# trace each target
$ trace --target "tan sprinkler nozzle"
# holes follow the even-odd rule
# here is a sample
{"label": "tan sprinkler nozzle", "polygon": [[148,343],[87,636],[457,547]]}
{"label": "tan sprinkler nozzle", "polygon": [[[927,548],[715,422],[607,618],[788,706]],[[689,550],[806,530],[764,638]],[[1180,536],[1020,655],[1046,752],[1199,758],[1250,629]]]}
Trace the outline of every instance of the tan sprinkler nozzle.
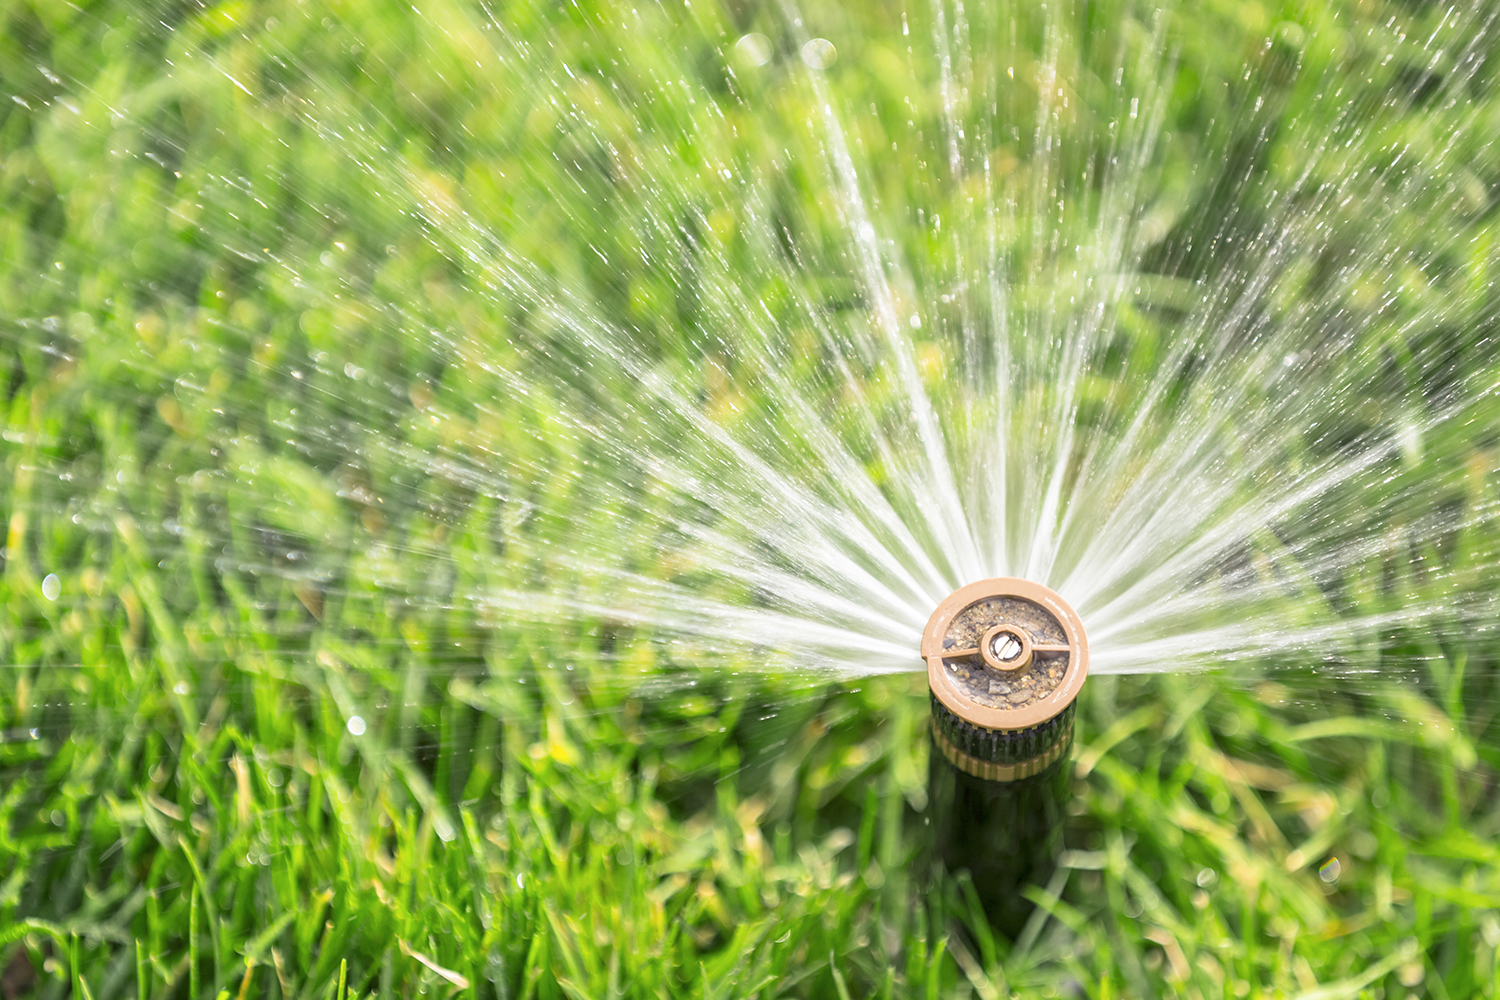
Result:
{"label": "tan sprinkler nozzle", "polygon": [[1058,594],[1043,585],[1016,578],[995,578],[970,584],[949,595],[932,614],[924,633],[921,652],[927,663],[930,689],[943,707],[963,721],[987,730],[1012,731],[1032,729],[1054,718],[1072,705],[1087,675],[1088,649],[1084,628],[1076,613]]}

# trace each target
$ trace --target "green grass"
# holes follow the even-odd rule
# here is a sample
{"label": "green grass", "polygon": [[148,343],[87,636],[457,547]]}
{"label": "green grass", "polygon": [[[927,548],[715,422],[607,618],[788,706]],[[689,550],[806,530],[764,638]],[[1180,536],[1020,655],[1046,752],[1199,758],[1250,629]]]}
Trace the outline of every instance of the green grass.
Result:
{"label": "green grass", "polygon": [[[991,936],[953,885],[932,893],[925,882],[926,692],[919,674],[842,683],[676,663],[649,638],[584,621],[549,629],[487,619],[454,597],[545,573],[520,541],[598,531],[612,513],[586,508],[574,475],[587,458],[548,411],[564,401],[496,394],[476,363],[519,364],[496,333],[490,358],[451,357],[426,331],[526,331],[527,317],[471,293],[479,282],[398,208],[418,198],[461,205],[562,284],[582,289],[669,365],[702,379],[704,306],[660,263],[630,253],[665,228],[646,211],[704,223],[795,333],[797,300],[757,266],[707,162],[710,152],[777,178],[766,195],[809,252],[824,257],[819,296],[839,311],[853,298],[803,121],[816,109],[795,82],[744,83],[771,112],[714,116],[677,94],[648,107],[562,83],[666,178],[658,201],[610,187],[607,143],[545,103],[551,64],[472,70],[482,16],[465,5],[337,4],[265,3],[0,3],[0,353],[8,373],[0,502],[8,519],[0,604],[0,992],[13,997],[334,997],[877,996],[1495,997],[1500,991],[1500,830],[1495,642],[1446,619],[1422,635],[1391,629],[1373,655],[1385,673],[1347,682],[1258,663],[1204,676],[1090,680],[1081,701],[1064,867],[1034,893],[1041,913],[1015,943]],[[1220,3],[1175,18],[1169,40],[1180,70],[1151,205],[1178,242],[1224,205],[1285,184],[1328,116],[1312,85],[1331,74],[1368,97],[1356,153],[1400,139],[1418,161],[1442,146],[1460,112],[1500,122],[1485,69],[1470,110],[1379,103],[1419,56],[1393,36],[1426,37],[1442,12]],[[1473,186],[1435,187],[1398,217],[1412,246],[1464,234],[1367,334],[1401,376],[1378,387],[1401,402],[1451,355],[1482,375],[1493,274],[1493,155],[1463,149]],[[631,95],[676,72],[713,85],[719,25],[781,36],[774,9],[645,9],[648,27],[627,35],[617,8],[512,4],[501,17],[515,35],[579,65],[605,66],[622,40],[633,50],[614,78]],[[1491,588],[1495,441],[1455,428],[1410,475],[1443,466],[1442,504],[1468,513],[1472,528],[1425,558],[1448,576],[1377,559],[1343,582],[1348,611],[1377,613]],[[844,46],[829,85],[839,100],[876,109],[850,126],[870,150],[911,128],[941,134],[930,54],[900,62],[898,6],[809,7],[812,24]],[[961,217],[964,190],[934,182],[910,146],[870,183],[911,260],[940,273],[948,246],[902,218],[907,205]],[[1084,107],[1106,101],[1116,40],[1138,45],[1146,19],[1097,3],[1062,32]],[[1325,292],[1327,259],[1296,262],[1270,309],[1291,310]],[[1227,263],[1184,250],[1159,260],[1161,297]],[[1169,335],[1171,313],[1148,297],[1120,321],[1138,345]],[[1192,174],[1193,163],[1235,155],[1255,180],[1228,194]],[[1269,36],[1263,111],[1234,87],[1242,66]],[[496,455],[541,472],[495,496],[458,470],[499,476]],[[1031,66],[1046,40],[1032,10],[1011,50],[981,53]],[[303,114],[368,123],[367,145],[329,140]],[[1318,307],[1370,315],[1369,291],[1352,281]],[[360,169],[373,148],[394,160],[384,176]],[[1407,323],[1441,302],[1449,311],[1438,326]],[[1316,42],[1290,54],[1295,20]],[[399,174],[414,190],[373,196]],[[685,132],[701,146],[649,143]]]}
{"label": "green grass", "polygon": [[[801,995],[1050,992],[1304,995],[1320,984],[1341,995],[1423,979],[1432,995],[1475,996],[1495,988],[1495,816],[1463,728],[1445,733],[1347,716],[1313,684],[1238,690],[1212,678],[1091,682],[1080,729],[1066,866],[1037,896],[1048,915],[1017,944],[990,939],[957,897],[919,896],[924,793],[923,695],[907,677],[823,690],[725,680],[693,698],[608,699],[585,679],[601,665],[579,656],[576,669],[533,673],[541,690],[517,694],[524,656],[511,655],[489,680],[433,692],[407,722],[350,737],[336,702],[347,668],[330,655],[321,670],[226,668],[218,696],[241,701],[189,730],[171,726],[179,710],[170,694],[116,669],[82,666],[72,678],[93,703],[129,706],[125,730],[97,722],[6,746],[7,937],[42,971],[38,996],[61,994],[76,971],[94,994],[199,995],[331,995],[344,961],[361,996],[425,989],[460,995]],[[411,690],[411,669],[391,673],[392,694]],[[1342,868],[1332,886],[1316,874],[1330,857]],[[1392,702],[1407,717],[1440,709]]]}

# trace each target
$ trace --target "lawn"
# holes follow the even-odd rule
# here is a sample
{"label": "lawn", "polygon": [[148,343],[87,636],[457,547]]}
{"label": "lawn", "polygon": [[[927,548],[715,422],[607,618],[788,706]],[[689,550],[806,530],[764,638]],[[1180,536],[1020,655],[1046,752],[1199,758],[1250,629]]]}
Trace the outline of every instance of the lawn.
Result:
{"label": "lawn", "polygon": [[[1208,2],[1162,14],[1120,2],[972,6],[958,72],[1019,83],[1025,116],[1059,83],[1055,159],[1033,134],[995,132],[986,93],[945,102],[938,46],[958,8],[884,3],[783,5],[227,0],[0,1],[0,360],[8,374],[0,500],[8,525],[0,584],[0,1000],[36,997],[809,997],[924,996],[1459,997],[1500,995],[1500,751],[1493,582],[1500,542],[1494,355],[1500,51],[1477,11],[1390,4]],[[931,881],[925,859],[928,694],[920,672],[855,676],[720,651],[570,604],[533,612],[482,594],[589,594],[605,564],[738,604],[755,595],[679,561],[666,492],[578,427],[586,415],[627,442],[690,448],[692,428],[634,408],[629,371],[583,366],[560,314],[596,319],[715,419],[777,422],[757,366],[769,357],[725,319],[743,301],[763,304],[795,384],[850,438],[893,406],[878,377],[854,408],[813,361],[811,312],[856,332],[872,312],[842,232],[823,114],[838,114],[880,229],[910,264],[913,294],[938,298],[979,229],[978,186],[944,172],[956,121],[997,176],[1083,176],[1111,150],[1109,120],[1137,121],[1128,94],[1154,95],[1161,113],[1132,212],[1155,236],[1138,261],[1140,296],[1115,316],[1122,354],[1155,365],[1195,289],[1244,281],[1255,235],[1294,188],[1336,235],[1286,262],[1261,307],[1281,323],[1310,315],[1355,331],[1347,365],[1369,365],[1367,401],[1327,403],[1338,428],[1307,435],[1310,452],[1461,395],[1468,421],[1430,429],[1391,476],[1349,486],[1409,548],[1386,549],[1270,609],[1300,621],[1381,616],[1357,660],[1331,665],[1308,653],[1244,658],[1201,672],[1091,677],[1080,696],[1065,855],[1016,941],[990,933],[962,885]],[[1035,313],[1068,289],[1067,245],[1086,243],[1104,211],[1086,195],[1083,208],[1036,203],[1002,237]],[[918,336],[934,400],[947,404],[964,346],[929,323]],[[1372,163],[1397,199],[1322,203],[1317,192]],[[1294,550],[1309,562],[1376,522],[1353,514],[1345,526],[1311,518]],[[1129,378],[1102,367],[1083,428],[1108,433]],[[803,37],[833,39],[838,60],[810,70]]]}

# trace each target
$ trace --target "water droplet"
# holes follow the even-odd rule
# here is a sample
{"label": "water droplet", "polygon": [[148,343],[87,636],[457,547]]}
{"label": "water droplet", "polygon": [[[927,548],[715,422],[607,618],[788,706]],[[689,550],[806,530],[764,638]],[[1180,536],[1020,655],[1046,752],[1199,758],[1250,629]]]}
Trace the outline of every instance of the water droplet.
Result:
{"label": "water droplet", "polygon": [[61,591],[61,586],[59,577],[55,574],[49,574],[43,579],[41,587],[43,596],[50,601],[55,601],[59,598]]}
{"label": "water droplet", "polygon": [[349,718],[346,725],[348,731],[351,735],[358,736],[362,736],[366,731],[366,724],[362,717],[356,715]]}
{"label": "water droplet", "polygon": [[837,52],[832,43],[825,39],[815,37],[803,45],[800,51],[800,56],[804,64],[814,70],[825,70],[833,65],[837,58]]}
{"label": "water droplet", "polygon": [[750,33],[741,37],[734,46],[734,51],[737,58],[743,65],[750,67],[759,67],[765,65],[770,59],[773,51],[770,41],[765,35],[758,33]]}
{"label": "water droplet", "polygon": [[1318,873],[1321,880],[1326,883],[1333,883],[1338,879],[1341,871],[1341,865],[1338,857],[1331,857],[1320,866]]}

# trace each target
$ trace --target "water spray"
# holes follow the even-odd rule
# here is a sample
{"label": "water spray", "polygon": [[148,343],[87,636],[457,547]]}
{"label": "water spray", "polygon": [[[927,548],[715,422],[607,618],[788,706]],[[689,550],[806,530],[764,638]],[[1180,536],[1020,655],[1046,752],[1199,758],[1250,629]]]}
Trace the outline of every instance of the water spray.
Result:
{"label": "water spray", "polygon": [[1032,908],[1021,894],[1024,887],[1046,877],[1061,845],[1061,812],[1066,790],[1066,760],[1072,741],[1075,701],[1088,672],[1088,645],[1082,623],[1068,603],[1046,586],[1015,578],[995,578],[964,586],[946,598],[932,614],[923,636],[922,655],[927,662],[932,711],[929,798],[933,809],[934,859],[949,872],[968,870],[986,914],[999,929],[1016,933]]}

